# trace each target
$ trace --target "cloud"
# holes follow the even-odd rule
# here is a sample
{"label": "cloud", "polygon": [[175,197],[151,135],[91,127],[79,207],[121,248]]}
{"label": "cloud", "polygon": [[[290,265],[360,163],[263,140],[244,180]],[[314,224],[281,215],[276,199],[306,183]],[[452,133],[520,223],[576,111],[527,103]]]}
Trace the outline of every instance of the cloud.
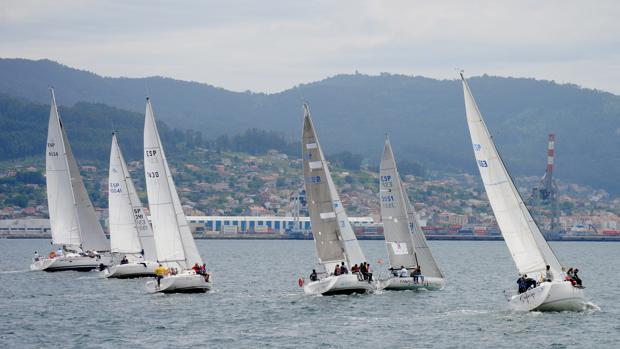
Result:
{"label": "cloud", "polygon": [[602,0],[595,2],[563,1],[336,1],[233,1],[229,2],[201,1],[54,1],[5,0],[0,7],[0,45],[4,57],[50,58],[72,66],[111,76],[133,76],[161,75],[204,82],[236,90],[279,91],[300,83],[321,79],[328,75],[358,70],[368,73],[388,72],[453,79],[455,67],[467,69],[469,75],[482,73],[543,78],[570,82],[620,93],[620,70],[617,62],[620,55],[620,20],[620,2]]}

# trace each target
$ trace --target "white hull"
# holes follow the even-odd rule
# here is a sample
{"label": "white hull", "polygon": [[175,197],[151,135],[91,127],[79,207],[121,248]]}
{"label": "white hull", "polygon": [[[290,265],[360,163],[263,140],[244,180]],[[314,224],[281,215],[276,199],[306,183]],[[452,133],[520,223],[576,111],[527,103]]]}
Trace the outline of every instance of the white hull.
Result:
{"label": "white hull", "polygon": [[542,282],[539,286],[512,297],[509,302],[513,310],[524,311],[581,311],[585,309],[585,297],[583,289],[572,286],[571,282],[563,281],[554,281],[552,282]]}
{"label": "white hull", "polygon": [[355,293],[366,293],[376,289],[375,283],[371,283],[366,280],[360,280],[356,274],[345,274],[347,275],[331,276],[321,279],[318,281],[311,282],[304,286],[304,291],[306,294],[323,295],[350,294]]}
{"label": "white hull", "polygon": [[160,285],[158,288],[156,280],[148,281],[145,286],[148,293],[203,293],[211,289],[211,282],[206,282],[204,276],[193,273],[183,273],[171,276],[167,276],[161,279]]}
{"label": "white hull", "polygon": [[131,262],[127,264],[123,264],[113,265],[105,269],[102,273],[107,278],[133,278],[142,277],[155,276],[155,269],[158,265],[158,263],[149,261],[143,262]]}
{"label": "white hull", "polygon": [[424,277],[423,283],[419,277],[417,282],[415,282],[413,277],[392,277],[386,280],[380,280],[378,283],[378,288],[388,290],[413,290],[424,289],[432,291],[437,290],[442,290],[445,286],[445,279],[441,278],[431,277]]}
{"label": "white hull", "polygon": [[73,270],[76,271],[88,271],[99,268],[101,264],[108,265],[111,263],[111,256],[101,256],[100,258],[94,257],[82,256],[75,254],[70,254],[68,255],[52,258],[41,258],[37,261],[33,262],[30,267],[30,271],[45,271],[49,272]]}

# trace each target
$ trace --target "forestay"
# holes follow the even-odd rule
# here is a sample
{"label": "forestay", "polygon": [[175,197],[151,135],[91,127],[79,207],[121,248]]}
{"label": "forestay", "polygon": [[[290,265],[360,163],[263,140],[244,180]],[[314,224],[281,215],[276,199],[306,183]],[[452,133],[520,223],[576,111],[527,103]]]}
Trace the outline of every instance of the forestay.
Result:
{"label": "forestay", "polygon": [[390,264],[394,269],[403,266],[410,268],[419,265],[424,275],[444,278],[432,254],[417,220],[415,213],[400,179],[389,139],[386,137],[383,154],[380,166],[380,189],[381,213]]}
{"label": "forestay", "polygon": [[144,164],[150,213],[155,238],[158,260],[169,265],[178,264],[181,268],[188,269],[195,263],[202,264],[202,260],[198,252],[180,202],[170,171],[158,132],[150,101],[147,99],[144,134]]}
{"label": "forestay", "polygon": [[113,133],[110,157],[109,180],[109,215],[110,237],[112,252],[125,254],[136,257],[143,251],[145,260],[155,261],[157,258],[156,254],[154,236],[130,175],[117,141],[117,136]]}
{"label": "forestay", "polygon": [[302,138],[302,152],[304,172],[304,180],[311,223],[312,231],[319,260],[329,272],[338,263],[344,262],[350,267],[355,264],[361,265],[365,258],[353,231],[332,179],[317,136],[313,124],[307,104],[304,104],[304,124]]}
{"label": "forestay", "polygon": [[51,107],[49,120],[46,159],[46,183],[53,244],[64,245],[69,248],[99,251],[108,251],[110,246],[101,226],[85,188],[76,162],[71,150],[64,127],[58,112],[53,89],[50,89],[51,97]]}
{"label": "forestay", "polygon": [[464,93],[467,121],[472,141],[475,156],[484,186],[499,227],[519,272],[523,274],[544,274],[545,266],[549,264],[556,279],[561,278],[561,267],[559,262],[543,236],[513,183],[497,150],[474,99],[467,82],[461,73]]}

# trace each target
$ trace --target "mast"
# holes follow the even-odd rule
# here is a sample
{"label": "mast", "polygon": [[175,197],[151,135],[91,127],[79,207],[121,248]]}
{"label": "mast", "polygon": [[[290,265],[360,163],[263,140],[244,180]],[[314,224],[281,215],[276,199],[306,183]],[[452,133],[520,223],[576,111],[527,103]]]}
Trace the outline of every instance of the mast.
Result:
{"label": "mast", "polygon": [[419,226],[415,212],[409,200],[406,190],[402,183],[388,136],[386,135],[385,145],[380,167],[380,184],[381,214],[384,225],[384,233],[388,249],[391,267],[398,268],[402,265],[410,268],[420,266],[424,274],[430,276],[444,278],[431,252],[424,235]]}
{"label": "mast", "polygon": [[143,250],[145,259],[150,260],[156,260],[155,247],[153,237],[153,233],[149,225],[141,203],[138,197],[126,164],[118,143],[116,133],[113,133],[110,160],[109,183],[109,200],[110,232],[113,251],[137,255]]}
{"label": "mast", "polygon": [[561,266],[557,258],[539,230],[507,170],[499,154],[477,106],[467,82],[461,72],[464,93],[467,121],[478,166],[488,198],[505,241],[510,251],[517,268],[521,274],[544,274],[546,264],[550,266],[556,278],[561,278]]}
{"label": "mast", "polygon": [[[77,164],[73,156],[64,127],[58,113],[53,89],[50,89],[52,101],[48,139],[48,149],[46,169],[48,173],[48,205],[50,209],[50,216],[54,240],[59,236],[67,238],[67,241],[54,241],[59,243],[85,249],[100,251],[109,251],[110,246],[97,217],[92,204],[84,186]],[[60,137],[62,144],[62,154],[64,158],[61,164],[57,164],[57,158],[60,154],[54,150],[57,141],[55,137]],[[66,195],[67,186],[70,191],[71,209],[62,209],[63,205],[67,205],[68,199]],[[63,222],[63,218],[68,218],[67,211],[72,212],[72,218]],[[72,236],[76,232],[79,243],[74,243]],[[57,127],[57,135],[53,133]],[[69,233],[69,237],[61,235]]]}
{"label": "mast", "polygon": [[193,263],[203,263],[192,236],[171,175],[156,124],[150,101],[147,97],[144,134],[145,170],[148,197],[157,249],[157,255],[161,262],[177,262],[181,268],[189,269]]}
{"label": "mast", "polygon": [[46,160],[46,167],[47,195],[53,243],[72,246],[75,248],[80,248],[81,240],[78,223],[76,217],[76,204],[73,192],[69,193],[65,188],[71,188],[71,180],[69,172],[69,164],[67,160],[67,154],[63,130],[56,104],[54,90],[50,88],[51,105],[48,132]]}
{"label": "mast", "polygon": [[328,270],[342,262],[347,263],[349,268],[354,264],[360,264],[366,260],[356,238],[334,184],[326,161],[324,156],[311,118],[308,105],[304,102],[304,123],[302,137],[302,152],[304,172],[304,182],[306,190],[307,202],[315,245],[320,262]]}

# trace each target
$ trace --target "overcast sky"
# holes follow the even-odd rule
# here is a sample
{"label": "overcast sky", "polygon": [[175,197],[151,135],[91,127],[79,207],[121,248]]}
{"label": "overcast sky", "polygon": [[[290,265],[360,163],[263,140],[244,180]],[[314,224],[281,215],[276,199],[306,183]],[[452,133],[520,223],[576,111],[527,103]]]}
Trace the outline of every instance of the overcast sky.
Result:
{"label": "overcast sky", "polygon": [[48,58],[70,66],[109,76],[142,77],[156,75],[203,82],[238,91],[277,92],[298,84],[322,79],[333,74],[358,72],[370,74],[385,72],[441,78],[456,78],[455,68],[464,68],[468,76],[486,74],[556,80],[620,94],[620,0],[575,1],[473,1],[469,0],[381,1],[293,1],[250,0],[246,1],[110,1],[55,1],[1,0],[0,5],[0,57]]}

